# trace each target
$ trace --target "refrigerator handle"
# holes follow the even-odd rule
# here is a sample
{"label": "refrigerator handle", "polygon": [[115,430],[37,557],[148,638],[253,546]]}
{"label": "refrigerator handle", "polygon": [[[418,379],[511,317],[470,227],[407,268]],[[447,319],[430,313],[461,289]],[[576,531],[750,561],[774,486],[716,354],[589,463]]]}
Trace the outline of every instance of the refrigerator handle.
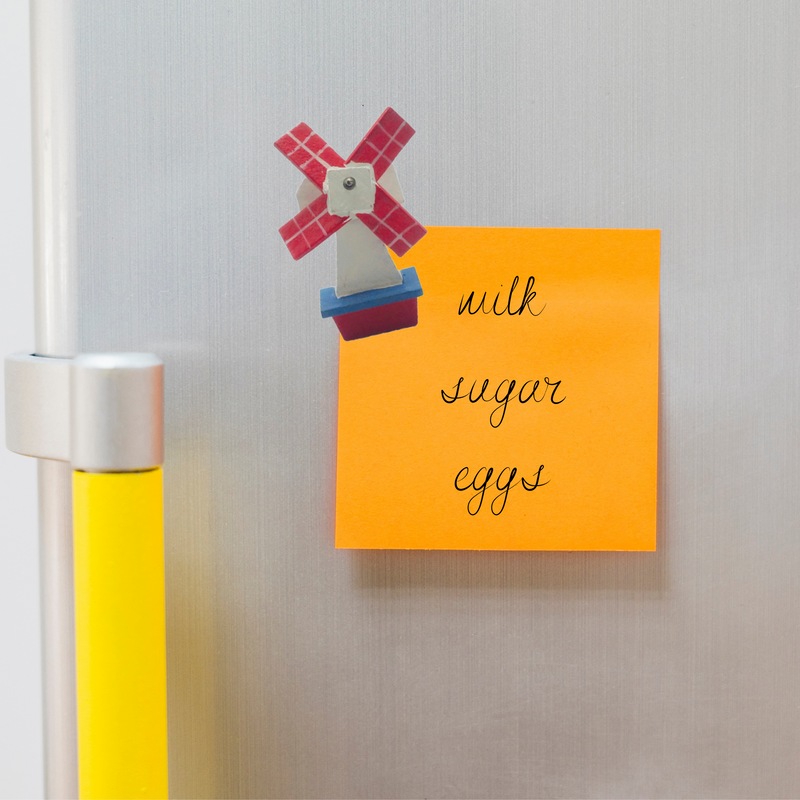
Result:
{"label": "refrigerator handle", "polygon": [[78,731],[78,774],[80,798],[131,797],[164,797],[168,796],[163,515],[163,362],[151,353],[97,353],[68,359],[19,354],[5,358],[6,438],[9,449],[27,456],[70,462],[73,472],[73,502],[76,680]]}

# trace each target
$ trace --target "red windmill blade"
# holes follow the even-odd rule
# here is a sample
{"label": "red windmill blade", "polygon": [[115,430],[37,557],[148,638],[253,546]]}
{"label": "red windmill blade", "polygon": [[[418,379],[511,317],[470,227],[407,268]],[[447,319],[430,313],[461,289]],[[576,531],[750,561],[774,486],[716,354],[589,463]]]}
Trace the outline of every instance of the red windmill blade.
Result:
{"label": "red windmill blade", "polygon": [[376,180],[380,178],[402,149],[416,132],[394,109],[387,108],[348,158],[346,163],[369,163],[373,165]]}
{"label": "red windmill blade", "polygon": [[[380,186],[375,183],[385,172],[415,132],[393,109],[387,108],[355,149],[346,162],[317,134],[306,123],[301,123],[276,141],[275,145],[302,173],[320,189],[327,193],[332,170],[340,170],[349,165],[368,165],[372,168],[374,193],[369,208],[348,210],[342,215],[330,212],[331,203],[324,193],[278,230],[295,260],[304,256],[356,216],[388,247],[399,256],[403,255],[428,232]],[[346,179],[356,182],[351,176]]]}
{"label": "red windmill blade", "polygon": [[278,230],[294,259],[298,260],[347,223],[349,218],[331,215],[327,211],[327,198],[322,194],[304,208],[293,218]]}
{"label": "red windmill blade", "polygon": [[418,241],[427,233],[426,229],[409,213],[401,206],[381,187],[377,185],[375,203],[373,212],[368,214],[357,214],[358,218],[390,249],[401,257]]}
{"label": "red windmill blade", "polygon": [[329,166],[344,167],[345,161],[303,122],[275,141],[275,147],[281,152],[310,180],[321,189]]}

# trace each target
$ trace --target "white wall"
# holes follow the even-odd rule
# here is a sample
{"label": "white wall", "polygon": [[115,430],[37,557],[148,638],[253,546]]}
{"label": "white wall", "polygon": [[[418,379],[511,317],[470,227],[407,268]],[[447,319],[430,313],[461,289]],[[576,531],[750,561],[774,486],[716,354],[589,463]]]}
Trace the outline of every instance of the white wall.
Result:
{"label": "white wall", "polygon": [[[35,461],[13,454],[0,446],[0,798],[34,798],[43,796],[39,588]],[[32,351],[34,340],[33,305],[30,116],[29,23],[27,0],[3,0],[0,4],[0,356],[15,351]]]}

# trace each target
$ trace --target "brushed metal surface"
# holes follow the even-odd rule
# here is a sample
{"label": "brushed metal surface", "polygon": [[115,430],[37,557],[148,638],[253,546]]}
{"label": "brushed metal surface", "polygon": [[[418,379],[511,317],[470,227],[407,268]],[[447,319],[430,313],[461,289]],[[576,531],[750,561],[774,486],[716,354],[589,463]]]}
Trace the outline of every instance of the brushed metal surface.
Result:
{"label": "brushed metal surface", "polygon": [[4,361],[5,413],[5,442],[8,449],[19,454],[41,458],[70,461],[70,360],[17,353],[6,357]]}
{"label": "brushed metal surface", "polygon": [[154,354],[125,352],[80,354],[72,361],[70,379],[70,458],[73,469],[88,472],[134,472],[162,466],[164,458],[163,416],[164,363]]}
{"label": "brushed metal surface", "polygon": [[[76,251],[78,239],[76,93],[77,85],[75,35],[79,14],[74,0],[30,0],[34,249],[35,343],[37,355],[70,357],[76,354],[78,298]],[[68,464],[39,461],[38,470],[42,634],[45,794],[52,800],[78,797],[77,734],[75,691],[75,672],[71,470]]]}
{"label": "brushed metal surface", "polygon": [[78,796],[77,753],[77,716],[75,682],[74,603],[72,521],[72,471],[70,465],[63,462],[39,459],[37,465],[39,501],[39,551],[42,633],[42,688],[44,721],[44,778],[45,796],[53,800],[70,800]]}
{"label": "brushed metal surface", "polygon": [[[152,350],[166,362],[166,527],[171,795],[181,797],[775,797],[800,793],[798,466],[797,268],[800,251],[800,49],[800,5],[792,2],[365,2],[75,0],[77,150],[77,309],[79,350]],[[334,282],[333,242],[294,264],[276,232],[293,213],[298,174],[271,146],[277,137],[302,119],[346,152],[389,103],[419,131],[397,162],[409,210],[426,225],[658,227],[662,232],[661,408],[658,553],[336,552],[333,547],[337,348],[336,328],[318,317],[318,289]]]}

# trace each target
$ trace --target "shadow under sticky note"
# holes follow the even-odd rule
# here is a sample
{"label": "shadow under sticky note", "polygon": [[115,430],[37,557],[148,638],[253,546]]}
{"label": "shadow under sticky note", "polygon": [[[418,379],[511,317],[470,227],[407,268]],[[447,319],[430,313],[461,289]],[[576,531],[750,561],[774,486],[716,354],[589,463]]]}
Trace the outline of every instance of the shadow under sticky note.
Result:
{"label": "shadow under sticky note", "polygon": [[424,285],[417,326],[385,335],[340,343],[336,542],[338,548],[514,550],[654,550],[656,541],[659,267],[660,231],[645,230],[468,228],[433,227],[410,255]]}

